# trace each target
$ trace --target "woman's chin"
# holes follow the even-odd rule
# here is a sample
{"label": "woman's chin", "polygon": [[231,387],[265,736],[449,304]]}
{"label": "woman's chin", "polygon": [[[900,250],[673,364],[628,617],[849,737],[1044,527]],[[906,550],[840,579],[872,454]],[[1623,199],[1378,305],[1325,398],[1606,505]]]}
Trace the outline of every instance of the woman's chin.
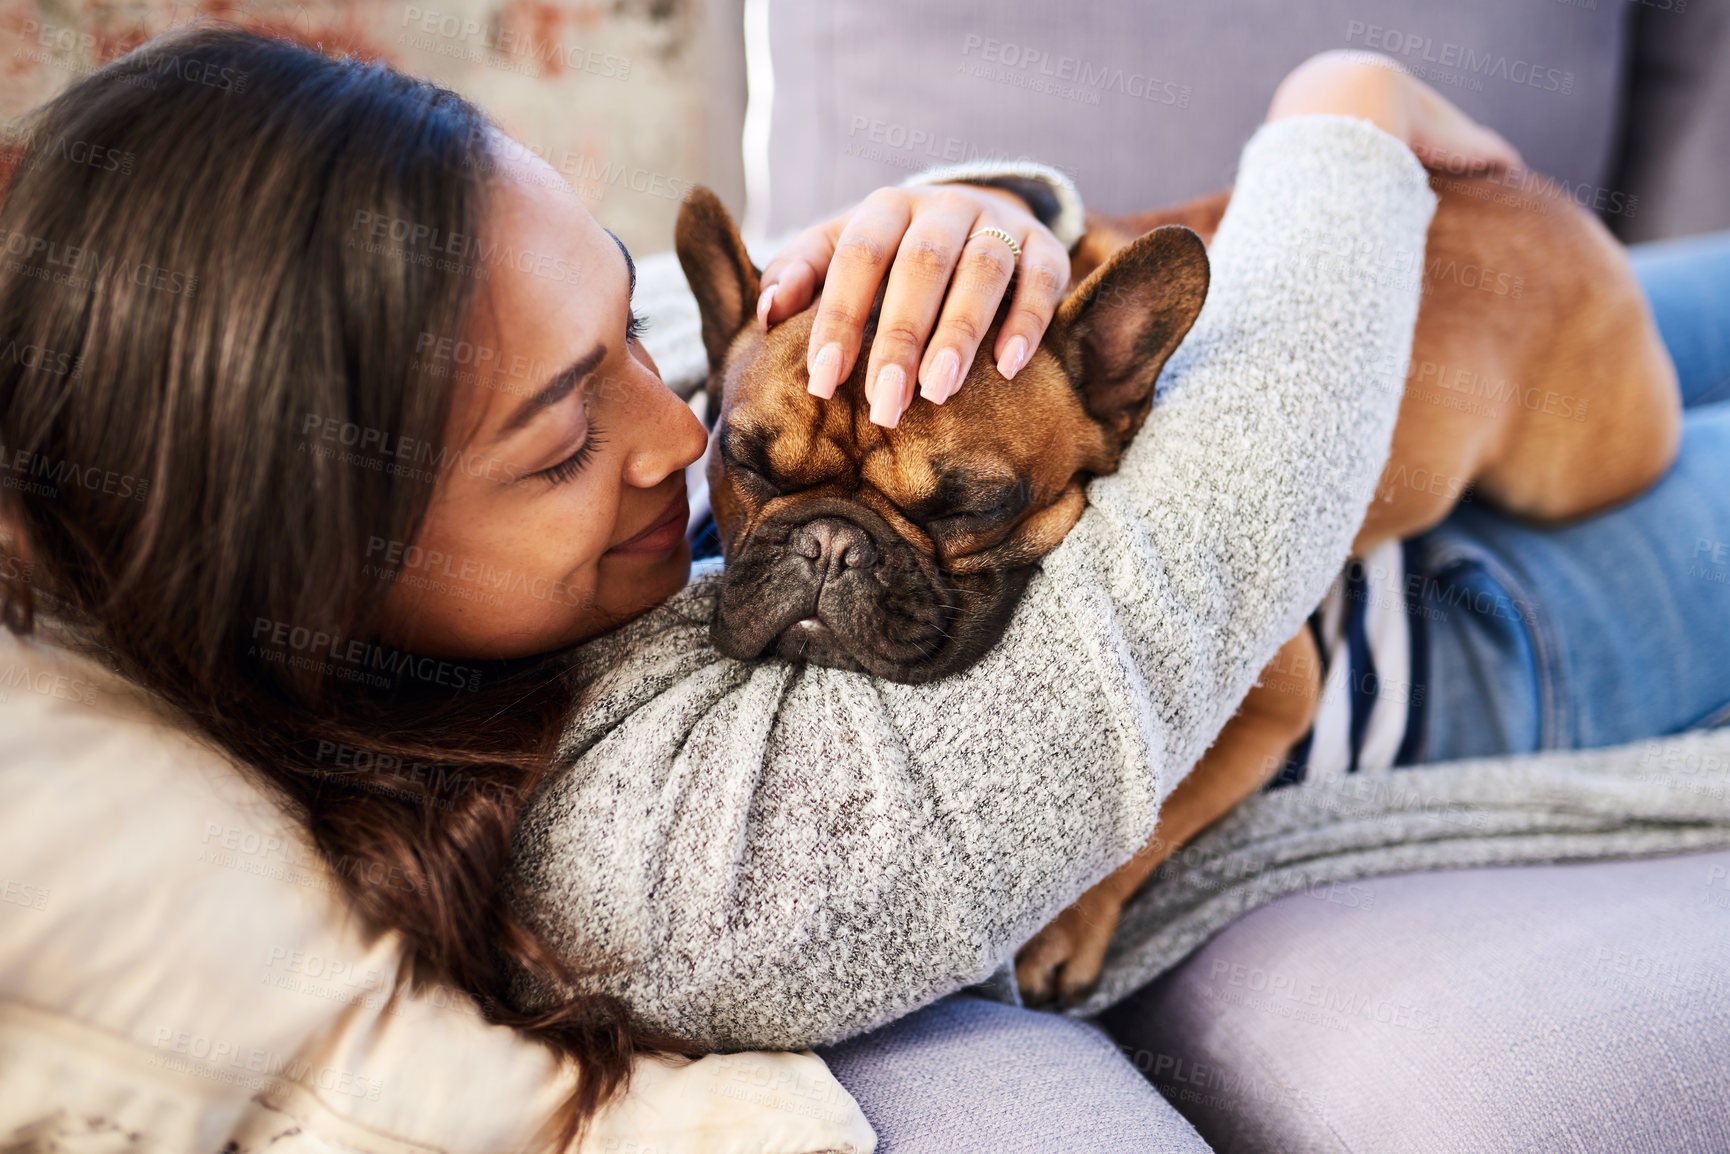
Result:
{"label": "woman's chin", "polygon": [[[660,554],[621,554],[604,558],[595,588],[581,593],[559,582],[541,582],[564,596],[534,597],[531,612],[485,611],[470,601],[421,600],[397,605],[385,633],[386,643],[419,656],[447,659],[505,660],[527,657],[576,645],[638,618],[677,593],[688,580],[692,562],[689,542],[682,538]],[[525,602],[517,610],[531,609]]]}
{"label": "woman's chin", "polygon": [[564,644],[573,644],[608,631],[641,616],[672,597],[688,582],[692,563],[689,539],[681,537],[668,551],[655,555],[627,554],[610,555],[603,559],[592,605],[583,615],[576,632]]}
{"label": "woman's chin", "polygon": [[681,536],[671,550],[655,559],[647,559],[637,580],[630,584],[634,587],[627,603],[637,606],[631,616],[637,616],[672,597],[688,582],[692,564],[691,547],[688,539]]}

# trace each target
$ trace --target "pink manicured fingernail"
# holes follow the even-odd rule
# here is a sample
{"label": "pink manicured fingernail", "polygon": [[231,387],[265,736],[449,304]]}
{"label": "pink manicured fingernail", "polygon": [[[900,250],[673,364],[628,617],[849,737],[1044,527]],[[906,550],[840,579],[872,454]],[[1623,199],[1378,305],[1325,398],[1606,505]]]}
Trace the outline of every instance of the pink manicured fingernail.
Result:
{"label": "pink manicured fingernail", "polygon": [[937,404],[941,404],[953,393],[959,373],[959,356],[954,350],[945,348],[936,355],[921,387],[921,395]]}
{"label": "pink manicured fingernail", "polygon": [[763,288],[756,306],[756,319],[759,327],[767,329],[767,318],[774,301],[777,284],[771,283]]}
{"label": "pink manicured fingernail", "polygon": [[873,399],[871,404],[870,421],[884,427],[893,428],[898,424],[906,382],[904,370],[898,365],[890,364],[882,367],[877,374]]}
{"label": "pink manicured fingernail", "polygon": [[1023,366],[1028,356],[1028,343],[1022,335],[1016,335],[1010,341],[997,365],[998,372],[1006,378],[1012,379]]}
{"label": "pink manicured fingernail", "polygon": [[841,348],[837,342],[824,345],[818,353],[812,367],[808,384],[808,391],[812,394],[824,399],[832,398],[839,383],[841,356]]}

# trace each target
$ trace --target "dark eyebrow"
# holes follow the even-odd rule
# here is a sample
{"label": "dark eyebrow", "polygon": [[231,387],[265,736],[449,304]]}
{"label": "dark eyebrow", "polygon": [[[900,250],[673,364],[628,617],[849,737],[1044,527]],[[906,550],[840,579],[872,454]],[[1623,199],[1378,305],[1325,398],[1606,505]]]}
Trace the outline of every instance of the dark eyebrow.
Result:
{"label": "dark eyebrow", "polygon": [[566,397],[607,356],[608,348],[604,344],[593,349],[551,378],[548,383],[523,403],[502,427],[496,439],[500,440],[523,427],[540,412]]}
{"label": "dark eyebrow", "polygon": [[[502,439],[523,427],[541,411],[559,402],[606,357],[608,347],[603,345],[593,349],[550,379],[546,385],[522,404],[501,429],[497,439]],[[629,295],[634,297],[637,276],[634,260],[620,238],[609,229],[604,229],[616,242],[625,260],[629,278]]]}

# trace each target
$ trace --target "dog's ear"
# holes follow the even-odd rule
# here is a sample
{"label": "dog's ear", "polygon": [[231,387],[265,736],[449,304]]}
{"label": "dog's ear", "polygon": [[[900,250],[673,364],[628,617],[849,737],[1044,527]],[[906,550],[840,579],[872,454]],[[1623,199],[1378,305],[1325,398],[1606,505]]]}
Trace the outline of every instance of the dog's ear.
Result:
{"label": "dog's ear", "polygon": [[1090,412],[1123,446],[1131,439],[1146,416],[1160,371],[1192,326],[1203,305],[1209,285],[1210,265],[1200,237],[1187,227],[1172,225],[1151,230],[1114,253],[1061,302],[1053,325],[1065,367]]}
{"label": "dog's ear", "polygon": [[675,250],[701,313],[701,330],[713,380],[735,335],[752,319],[759,290],[760,271],[753,264],[732,218],[711,189],[694,185],[680,208],[675,229]]}

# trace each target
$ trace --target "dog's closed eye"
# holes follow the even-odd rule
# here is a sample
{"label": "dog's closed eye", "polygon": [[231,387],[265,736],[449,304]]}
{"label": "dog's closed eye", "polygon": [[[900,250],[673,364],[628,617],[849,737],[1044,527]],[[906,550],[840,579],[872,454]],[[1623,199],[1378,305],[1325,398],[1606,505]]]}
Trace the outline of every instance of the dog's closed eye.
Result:
{"label": "dog's closed eye", "polygon": [[791,492],[792,488],[778,482],[769,463],[765,445],[757,437],[729,425],[723,432],[719,446],[727,473],[737,483],[754,487],[769,495]]}
{"label": "dog's closed eye", "polygon": [[777,495],[787,491],[764,472],[731,458],[726,459],[727,474],[735,483],[753,488],[767,495]]}
{"label": "dog's closed eye", "polygon": [[928,531],[972,533],[984,531],[1004,525],[1024,510],[1028,501],[1027,486],[1017,481],[984,484],[960,482],[946,479],[931,502],[921,509],[919,519]]}

